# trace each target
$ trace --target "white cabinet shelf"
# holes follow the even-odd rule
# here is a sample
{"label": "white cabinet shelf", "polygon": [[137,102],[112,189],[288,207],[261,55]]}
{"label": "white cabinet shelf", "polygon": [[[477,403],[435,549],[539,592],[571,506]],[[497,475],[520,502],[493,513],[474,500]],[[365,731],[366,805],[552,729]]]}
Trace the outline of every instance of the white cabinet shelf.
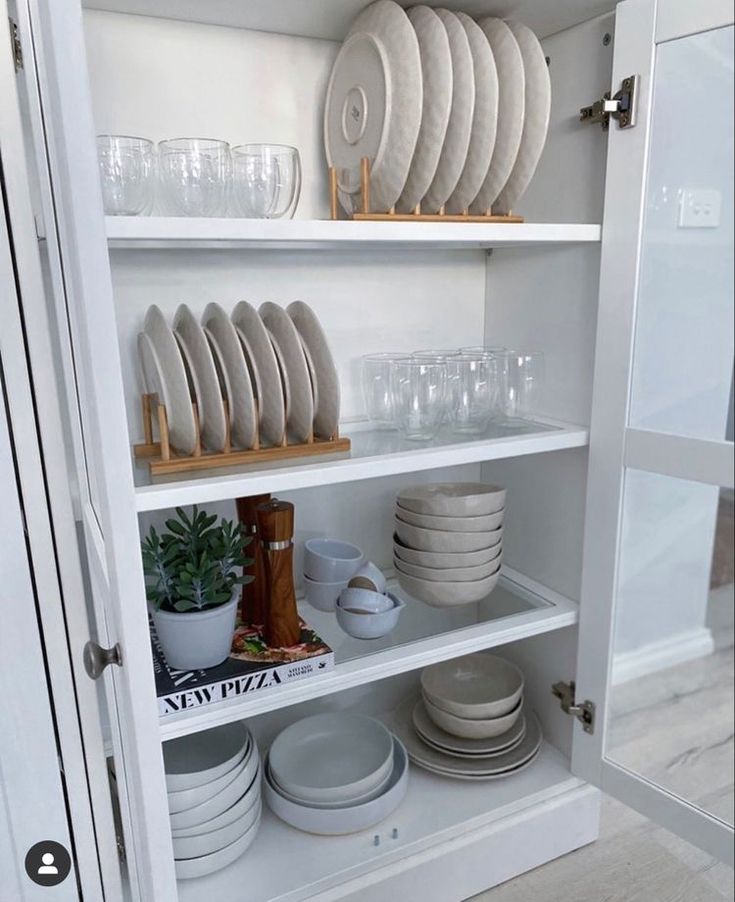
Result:
{"label": "white cabinet shelf", "polygon": [[431,442],[417,443],[404,440],[395,432],[366,429],[362,423],[342,430],[353,440],[351,452],[296,464],[203,471],[196,479],[177,476],[157,477],[153,483],[142,463],[136,467],[136,509],[141,512],[172,508],[176,506],[225,500],[252,494],[308,488],[474,463],[587,446],[589,435],[587,427],[547,420],[533,422],[528,421],[512,427],[491,427],[485,435],[470,441],[458,441],[456,435],[442,434]]}
{"label": "white cabinet shelf", "polygon": [[387,249],[424,248],[480,249],[592,242],[600,242],[601,226],[594,224],[514,223],[446,223],[364,222],[317,220],[261,220],[226,218],[142,217],[105,217],[108,246],[112,249],[178,249],[206,248],[281,249],[348,249],[362,247],[378,247]]}
{"label": "white cabinet shelf", "polygon": [[391,588],[407,602],[398,625],[390,635],[378,640],[357,640],[343,634],[332,613],[321,613],[303,603],[301,614],[334,650],[336,663],[332,671],[243,697],[165,715],[159,720],[162,739],[169,739],[249,717],[424,667],[439,661],[574,625],[578,618],[578,604],[505,567],[500,583],[486,600],[452,609],[436,609],[410,598],[393,584]]}

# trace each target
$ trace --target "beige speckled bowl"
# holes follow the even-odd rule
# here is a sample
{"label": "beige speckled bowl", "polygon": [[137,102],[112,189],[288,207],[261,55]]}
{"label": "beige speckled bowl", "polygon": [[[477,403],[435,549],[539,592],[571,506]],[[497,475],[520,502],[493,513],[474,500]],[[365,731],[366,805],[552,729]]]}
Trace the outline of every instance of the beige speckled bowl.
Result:
{"label": "beige speckled bowl", "polygon": [[416,513],[404,508],[397,504],[395,511],[396,517],[408,524],[427,529],[468,532],[483,532],[495,530],[502,525],[504,517],[504,510],[489,515],[468,517],[435,516]]}
{"label": "beige speckled bowl", "polygon": [[456,483],[437,483],[406,488],[397,495],[397,503],[403,508],[420,514],[456,517],[481,516],[500,512],[505,506],[506,490],[500,486],[483,483],[460,482]]}
{"label": "beige speckled bowl", "polygon": [[394,519],[396,532],[401,542],[408,547],[421,551],[461,553],[478,551],[494,546],[501,540],[503,528],[482,532],[456,532],[431,529],[426,529],[408,524],[396,517]]}
{"label": "beige speckled bowl", "polygon": [[428,714],[431,719],[439,728],[452,735],[468,739],[488,739],[501,735],[511,729],[520,715],[523,701],[518,702],[515,708],[507,714],[499,717],[479,720],[461,718],[446,712],[436,706],[424,695],[423,700]]}
{"label": "beige speckled bowl", "polygon": [[396,575],[400,585],[408,595],[420,600],[433,607],[441,608],[452,607],[479,601],[487,597],[497,584],[500,573],[500,566],[497,571],[490,576],[480,580],[465,582],[440,582],[424,580],[411,576],[397,568]]}
{"label": "beige speckled bowl", "polygon": [[394,568],[409,576],[433,582],[468,582],[482,580],[494,574],[500,565],[500,555],[486,564],[474,567],[456,568],[429,568],[411,564],[394,557]]}
{"label": "beige speckled bowl", "polygon": [[480,652],[459,657],[424,668],[421,674],[421,683],[423,695],[437,707],[459,718],[472,719],[484,719],[504,716],[514,709],[523,695],[524,675],[516,665],[501,656]]}
{"label": "beige speckled bowl", "polygon": [[416,550],[407,546],[394,534],[394,555],[401,561],[423,567],[434,568],[457,568],[474,567],[488,563],[499,555],[502,550],[502,541],[488,548],[473,552],[458,553],[448,552],[432,552]]}

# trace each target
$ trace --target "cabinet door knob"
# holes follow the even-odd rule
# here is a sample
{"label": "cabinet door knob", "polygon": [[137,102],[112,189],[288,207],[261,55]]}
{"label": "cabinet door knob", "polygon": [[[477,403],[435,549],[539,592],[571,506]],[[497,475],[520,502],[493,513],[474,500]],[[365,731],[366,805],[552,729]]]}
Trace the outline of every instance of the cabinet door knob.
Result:
{"label": "cabinet door knob", "polygon": [[94,641],[90,640],[85,645],[83,651],[83,662],[86,672],[90,678],[96,680],[102,675],[106,667],[112,664],[122,667],[122,653],[119,644],[115,644],[112,648],[104,648]]}

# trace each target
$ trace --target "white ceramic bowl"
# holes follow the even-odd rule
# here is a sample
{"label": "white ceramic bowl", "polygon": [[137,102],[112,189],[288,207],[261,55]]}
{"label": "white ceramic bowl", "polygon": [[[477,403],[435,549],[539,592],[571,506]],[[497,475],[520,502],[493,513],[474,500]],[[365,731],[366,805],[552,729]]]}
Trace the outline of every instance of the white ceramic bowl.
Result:
{"label": "white ceramic bowl", "polygon": [[242,796],[231,806],[220,814],[199,824],[179,829],[172,829],[172,838],[178,838],[196,836],[224,828],[240,818],[251,809],[261,796],[261,768],[259,767],[250,785]]}
{"label": "white ceramic bowl", "polygon": [[234,769],[250,742],[250,733],[242,722],[235,722],[218,727],[163,742],[163,753],[167,790],[172,791],[187,790],[210,782]]}
{"label": "white ceramic bowl", "polygon": [[368,563],[363,564],[350,580],[350,585],[356,585],[361,588],[371,588],[380,593],[384,593],[386,588],[386,580],[382,571],[371,561],[366,562]]}
{"label": "white ceramic bowl", "polygon": [[457,532],[426,529],[410,525],[395,517],[395,531],[401,542],[411,548],[422,551],[462,553],[477,551],[491,547],[501,541],[503,531],[502,527],[492,531],[484,532]]}
{"label": "white ceramic bowl", "polygon": [[395,605],[395,601],[392,596],[367,589],[347,586],[340,594],[337,605],[345,610],[352,609],[367,613],[382,613],[391,610]]}
{"label": "white ceramic bowl", "polygon": [[269,778],[267,765],[263,788],[265,800],[274,813],[288,824],[303,831],[325,835],[341,835],[360,831],[379,823],[399,806],[405,795],[408,782],[408,756],[402,743],[395,737],[391,737],[394,748],[392,773],[385,791],[376,798],[368,802],[341,809],[317,809],[291,802],[278,793]]}
{"label": "white ceramic bowl", "polygon": [[461,532],[485,532],[495,530],[503,524],[504,516],[504,510],[489,515],[472,517],[455,517],[420,514],[403,508],[397,503],[395,511],[395,515],[404,522],[421,528]]}
{"label": "white ceramic bowl", "polygon": [[235,861],[247,850],[257,836],[260,823],[259,818],[242,836],[226,847],[208,855],[187,859],[175,860],[175,872],[177,879],[191,879],[201,877],[219,871]]}
{"label": "white ceramic bowl", "polygon": [[430,702],[451,714],[464,718],[490,718],[505,715],[516,707],[523,693],[524,675],[516,665],[502,657],[484,652],[479,652],[439,663],[425,668],[421,674],[422,693]]}
{"label": "white ceramic bowl", "polygon": [[306,576],[315,581],[328,582],[348,581],[357,571],[364,561],[364,555],[358,547],[350,543],[339,540],[327,538],[313,538],[305,541],[304,560],[304,572]]}
{"label": "white ceramic bowl", "polygon": [[398,493],[397,501],[404,509],[427,515],[457,517],[482,516],[499,512],[505,507],[506,490],[496,485],[482,483],[461,482],[457,483],[438,483],[407,488]]}
{"label": "white ceramic bowl", "polygon": [[347,586],[348,580],[336,582],[322,582],[313,580],[304,574],[304,591],[305,597],[308,603],[317,610],[325,612],[333,612],[338,598],[340,594]]}
{"label": "white ceramic bowl", "polygon": [[447,569],[422,567],[405,562],[396,557],[394,561],[394,568],[410,576],[429,581],[440,582],[464,582],[477,581],[488,577],[497,571],[497,557],[486,564],[474,567],[456,568],[445,568]]}
{"label": "white ceramic bowl", "polygon": [[299,720],[282,731],[272,743],[269,753],[270,768],[275,779],[288,793],[307,802],[345,801],[367,793],[378,785],[392,769],[393,744],[390,732],[380,722],[365,716],[336,712],[316,715]]}
{"label": "white ceramic bowl", "polygon": [[341,628],[350,636],[360,639],[375,639],[386,635],[392,631],[396,626],[405,603],[397,597],[389,593],[386,597],[392,601],[392,608],[381,612],[370,612],[364,609],[362,613],[358,613],[360,608],[354,606],[349,597],[345,599],[346,593],[359,590],[346,589],[341,595],[336,608],[336,619]]}
{"label": "white ceramic bowl", "polygon": [[167,794],[169,813],[176,813],[201,804],[216,795],[230,783],[240,770],[245,768],[247,761],[247,753],[250,749],[249,745],[242,749],[240,758],[232,769],[213,780],[209,782],[193,788],[175,791],[169,790]]}
{"label": "white ceramic bowl", "polygon": [[399,584],[407,594],[433,607],[442,608],[451,607],[476,602],[486,598],[495,587],[499,578],[501,557],[498,557],[498,568],[495,573],[485,579],[469,582],[438,582],[418,579],[405,573],[397,566],[396,573]]}
{"label": "white ceramic bowl", "polygon": [[479,566],[497,558],[502,550],[502,541],[490,547],[474,552],[459,553],[422,551],[410,548],[405,545],[394,534],[394,555],[401,561],[419,566],[438,569],[445,568],[449,569]]}
{"label": "white ceramic bowl", "polygon": [[511,729],[520,715],[523,701],[519,701],[513,710],[501,717],[482,719],[468,719],[458,717],[443,710],[432,703],[424,694],[423,699],[427,713],[436,726],[448,733],[455,736],[468,739],[487,739],[499,736]]}
{"label": "white ceramic bowl", "polygon": [[269,778],[273,787],[281,796],[295,804],[306,807],[317,809],[339,809],[351,807],[364,803],[378,797],[386,790],[392,774],[392,770],[376,787],[369,792],[345,801],[335,802],[309,802],[292,795],[280,786],[271,771],[269,774]]}
{"label": "white ceramic bowl", "polygon": [[239,818],[228,825],[210,832],[191,836],[173,837],[174,858],[179,859],[193,859],[214,853],[224,848],[237,840],[259,820],[261,812],[262,804],[258,798],[258,802],[249,809]]}

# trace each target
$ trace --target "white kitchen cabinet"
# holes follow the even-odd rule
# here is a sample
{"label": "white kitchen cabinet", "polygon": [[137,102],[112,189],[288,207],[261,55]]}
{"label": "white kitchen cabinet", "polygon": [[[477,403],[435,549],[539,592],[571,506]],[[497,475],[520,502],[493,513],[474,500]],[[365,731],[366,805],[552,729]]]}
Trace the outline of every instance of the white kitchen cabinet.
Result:
{"label": "white kitchen cabinet", "polygon": [[[115,899],[121,872],[130,899],[161,902],[215,897],[224,900],[361,899],[460,900],[596,839],[600,787],[721,857],[732,856],[732,825],[618,761],[606,743],[619,629],[641,565],[630,562],[637,518],[662,512],[635,503],[636,472],[732,490],[732,440],[724,440],[733,355],[725,274],[708,291],[706,346],[690,338],[689,380],[676,381],[672,361],[692,325],[675,316],[692,298],[662,305],[672,285],[653,283],[660,248],[699,248],[696,266],[708,271],[707,254],[732,252],[732,184],[716,173],[723,200],[720,227],[696,232],[678,228],[677,188],[695,188],[697,147],[709,146],[707,109],[692,99],[700,117],[680,185],[681,167],[657,182],[671,112],[665,90],[677,69],[668,56],[682,46],[708,85],[715,110],[728,106],[717,68],[732,50],[732,11],[715,1],[696,11],[677,0],[581,0],[446,3],[474,14],[514,14],[540,33],[550,64],[553,102],[549,139],[536,176],[521,204],[524,224],[330,223],[321,137],[323,93],[339,40],[366,0],[296,0],[199,3],[141,0],[53,0],[19,0],[9,8],[22,50],[22,68],[12,73],[12,41],[3,44],[2,162],[14,178],[7,199],[18,274],[32,384],[39,403],[61,409],[65,442],[49,479],[52,518],[60,517],[53,493],[66,491],[83,536],[80,549],[55,548],[61,570],[87,579],[85,617],[67,617],[68,669],[82,683],[81,649],[91,634],[120,657],[104,671],[105,743],[100,738],[97,705],[79,702],[99,856],[97,885]],[[296,503],[298,539],[317,532],[352,538],[372,559],[389,568],[391,506],[398,486],[446,477],[496,480],[509,488],[503,585],[485,602],[455,612],[412,608],[391,640],[368,645],[341,637],[327,615],[307,615],[337,652],[334,672],[264,693],[158,719],[139,548],[140,529],[175,505],[199,503],[231,514],[234,497],[270,490]],[[521,775],[479,787],[435,778],[414,767],[408,797],[384,828],[338,839],[300,834],[266,814],[256,842],[238,862],[210,878],[175,880],[161,752],[162,740],[246,718],[264,745],[283,723],[326,706],[390,712],[427,663],[498,645],[521,665],[547,740],[538,761]],[[354,440],[350,457],[152,482],[131,460],[130,445],[141,438],[134,338],[150,302],[170,313],[184,300],[199,312],[210,299],[230,304],[242,299],[306,300],[318,311],[332,342],[343,388],[343,432]],[[210,134],[238,141],[280,140],[300,147],[305,190],[294,221],[103,217],[93,135],[100,132],[149,135]],[[480,341],[543,349],[548,367],[544,416],[514,433],[489,433],[476,441],[441,440],[417,447],[364,427],[355,360],[371,349],[474,345]],[[636,75],[635,127],[579,123],[579,110]],[[111,826],[110,799],[95,777],[107,755],[114,763],[120,811],[116,838]],[[562,712],[550,686],[573,679],[589,724]],[[53,448],[53,422],[39,417],[40,439]],[[29,185],[34,214],[21,205],[18,183]],[[20,397],[9,393],[10,419],[24,416]],[[50,671],[52,691],[60,692],[63,661]],[[65,609],[85,608],[78,594],[64,593]],[[704,395],[713,410],[705,426],[698,417]],[[713,500],[686,495],[699,512]],[[703,541],[693,565],[709,566]],[[669,340],[644,347],[660,327]],[[118,872],[116,842],[125,850]]]}

